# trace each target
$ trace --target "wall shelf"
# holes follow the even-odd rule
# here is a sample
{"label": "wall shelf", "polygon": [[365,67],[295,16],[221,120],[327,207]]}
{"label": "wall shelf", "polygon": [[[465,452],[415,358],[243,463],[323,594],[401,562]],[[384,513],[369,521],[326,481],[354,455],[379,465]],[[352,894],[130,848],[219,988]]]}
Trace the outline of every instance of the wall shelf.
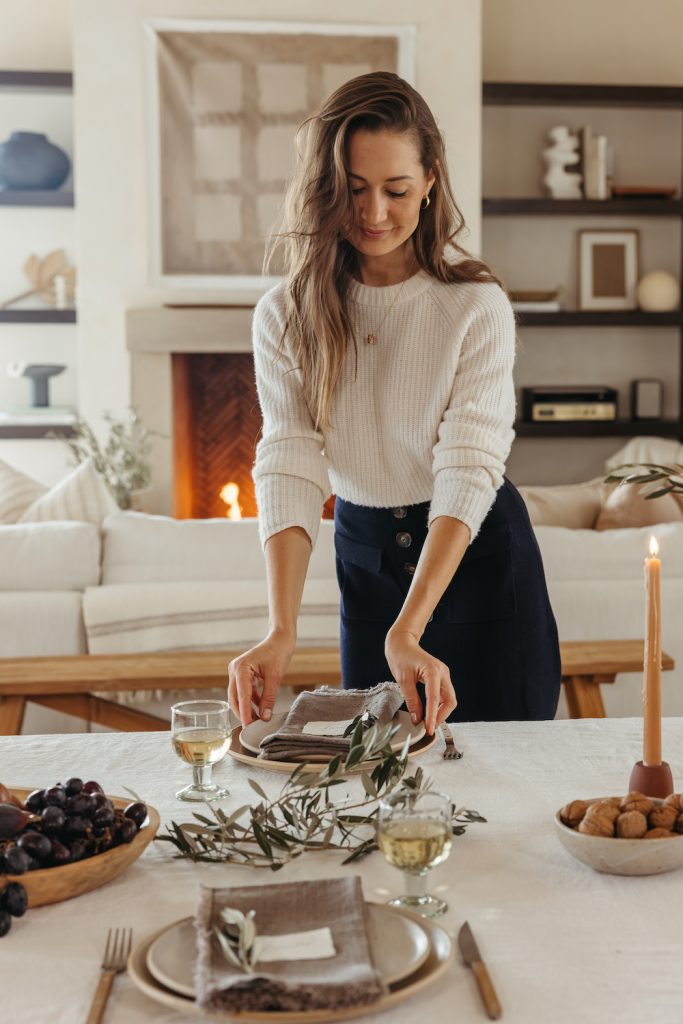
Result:
{"label": "wall shelf", "polygon": [[488,216],[573,216],[577,215],[670,217],[679,218],[683,216],[683,200],[678,199],[652,198],[593,200],[563,200],[541,197],[489,197],[482,200],[482,212]]}
{"label": "wall shelf", "polygon": [[45,207],[74,207],[74,191],[48,190],[37,190],[0,190],[0,206]]}
{"label": "wall shelf", "polygon": [[530,327],[553,326],[607,327],[611,326],[648,327],[681,327],[683,323],[683,312],[679,310],[670,312],[653,313],[640,310],[608,311],[592,311],[565,310],[558,312],[516,312],[519,326]]}
{"label": "wall shelf", "polygon": [[583,421],[537,422],[521,421],[515,422],[515,430],[518,437],[556,437],[636,436],[642,434],[683,439],[683,421],[675,420],[634,420],[617,419],[617,420],[600,422],[587,420]]}
{"label": "wall shelf", "polygon": [[54,309],[29,309],[23,310],[1,309],[0,314],[0,323],[77,323],[77,313],[75,309],[58,310]]}
{"label": "wall shelf", "polygon": [[37,439],[44,438],[50,433],[54,432],[69,438],[74,434],[74,427],[61,424],[46,424],[16,425],[0,425],[0,439]]}
{"label": "wall shelf", "polygon": [[0,70],[0,89],[6,88],[14,91],[24,89],[30,91],[71,91],[73,87],[73,76],[71,72],[51,72]]}
{"label": "wall shelf", "polygon": [[483,85],[483,105],[502,106],[571,106],[644,107],[680,109],[683,105],[683,87],[582,84],[566,83],[539,83],[487,82]]}

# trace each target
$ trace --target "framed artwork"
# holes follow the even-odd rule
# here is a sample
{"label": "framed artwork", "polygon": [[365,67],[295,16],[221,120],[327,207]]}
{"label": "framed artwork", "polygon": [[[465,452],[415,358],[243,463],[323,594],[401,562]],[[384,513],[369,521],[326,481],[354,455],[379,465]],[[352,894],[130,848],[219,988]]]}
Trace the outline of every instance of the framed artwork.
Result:
{"label": "framed artwork", "polygon": [[637,308],[636,290],[639,273],[639,232],[635,230],[584,230],[579,232],[579,309],[584,310],[629,310]]}
{"label": "framed artwork", "polygon": [[293,166],[295,132],[300,124],[335,88],[352,77],[375,70],[393,70],[412,83],[414,76],[415,27],[194,19],[154,19],[145,22],[148,112],[151,275],[155,284],[185,288],[205,287],[238,290],[263,290],[279,278],[261,275],[266,239],[279,225],[286,182]]}

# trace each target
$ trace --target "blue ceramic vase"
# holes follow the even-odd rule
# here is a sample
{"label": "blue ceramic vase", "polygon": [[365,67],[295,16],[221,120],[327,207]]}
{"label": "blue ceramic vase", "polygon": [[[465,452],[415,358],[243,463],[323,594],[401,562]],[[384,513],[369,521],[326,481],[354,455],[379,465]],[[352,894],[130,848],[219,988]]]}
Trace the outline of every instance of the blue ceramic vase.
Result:
{"label": "blue ceramic vase", "polygon": [[0,145],[0,187],[12,190],[57,189],[65,182],[70,170],[70,160],[66,153],[48,140],[44,134],[29,132],[13,132],[7,141]]}

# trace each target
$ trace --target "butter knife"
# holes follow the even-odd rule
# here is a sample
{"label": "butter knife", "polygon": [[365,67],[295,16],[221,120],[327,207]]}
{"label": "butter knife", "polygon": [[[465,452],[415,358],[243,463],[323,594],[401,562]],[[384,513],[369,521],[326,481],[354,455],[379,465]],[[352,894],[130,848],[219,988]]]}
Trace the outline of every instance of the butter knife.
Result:
{"label": "butter knife", "polygon": [[493,1020],[499,1019],[502,1015],[502,1009],[499,1002],[492,982],[487,969],[481,957],[478,947],[468,923],[466,921],[460,929],[458,935],[458,944],[465,964],[472,969],[483,1003],[489,1018]]}

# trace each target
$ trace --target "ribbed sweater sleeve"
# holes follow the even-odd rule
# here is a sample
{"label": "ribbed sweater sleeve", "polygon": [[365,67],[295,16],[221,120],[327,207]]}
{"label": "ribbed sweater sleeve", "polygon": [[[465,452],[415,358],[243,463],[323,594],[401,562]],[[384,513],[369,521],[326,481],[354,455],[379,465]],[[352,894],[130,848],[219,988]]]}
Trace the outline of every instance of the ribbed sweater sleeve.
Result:
{"label": "ribbed sweater sleeve", "polygon": [[429,513],[429,523],[442,514],[466,522],[474,539],[503,482],[504,468],[514,436],[515,398],[512,371],[515,355],[515,323],[513,310],[504,292],[495,285],[485,286],[488,301],[474,306],[463,340],[450,399],[438,429],[438,439],[433,449],[434,490]]}
{"label": "ribbed sweater sleeve", "polygon": [[253,322],[253,345],[256,381],[263,420],[263,434],[257,446],[253,474],[259,511],[259,527],[262,544],[271,536],[291,526],[301,526],[315,545],[323,504],[330,494],[328,463],[323,451],[323,436],[315,428],[303,396],[299,371],[292,364],[286,345],[279,349],[284,328],[282,299],[276,302],[272,292],[265,295],[255,307]]}

